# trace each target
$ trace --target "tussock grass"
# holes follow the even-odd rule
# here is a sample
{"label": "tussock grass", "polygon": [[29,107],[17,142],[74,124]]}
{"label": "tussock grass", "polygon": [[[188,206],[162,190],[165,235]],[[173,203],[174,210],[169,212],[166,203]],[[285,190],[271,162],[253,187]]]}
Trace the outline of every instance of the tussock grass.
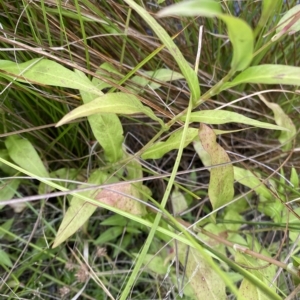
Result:
{"label": "tussock grass", "polygon": [[[50,249],[72,196],[67,192],[48,199],[46,190],[38,200],[39,181],[16,171],[0,166],[2,188],[15,178],[20,177],[21,182],[13,198],[25,199],[18,213],[14,207],[7,205],[1,209],[1,282],[0,295],[8,299],[75,299],[76,295],[81,299],[118,299],[126,287],[131,291],[126,299],[191,299],[197,299],[192,290],[180,291],[187,281],[185,264],[179,264],[180,246],[170,241],[165,233],[157,231],[149,248],[146,260],[152,262],[140,268],[132,288],[128,283],[136,259],[141,252],[150,230],[146,225],[102,209],[95,212],[81,230],[55,249]],[[128,85],[141,92],[138,98],[166,123],[188,107],[190,92],[185,80],[163,82],[159,89],[139,86],[128,73],[144,76],[142,71],[154,71],[162,68],[180,72],[178,65],[166,47],[158,51],[161,43],[147,23],[123,1],[65,1],[58,4],[54,1],[4,1],[0,2],[1,13],[0,59],[22,63],[34,58],[46,57],[70,69],[80,69],[90,78],[97,76],[96,71],[101,64],[108,63],[123,75],[107,73],[106,81],[112,85],[103,91],[128,91]],[[96,142],[89,124],[85,119],[75,120],[64,126],[54,127],[64,115],[82,104],[80,95],[77,90],[19,82],[6,75],[0,77],[1,91],[0,158],[8,159],[2,152],[7,137],[17,135],[31,142],[49,172],[63,168],[76,171],[76,180],[65,177],[65,187],[75,190],[88,179],[93,169],[109,170],[117,173],[119,166],[113,168],[104,158],[102,149]],[[221,227],[228,224],[227,231],[249,240],[253,239],[253,251],[269,256],[280,262],[290,262],[290,257],[299,255],[298,238],[295,232],[299,230],[297,215],[299,211],[297,201],[289,206],[290,215],[284,216],[280,201],[266,202],[242,184],[235,184],[235,193],[241,200],[230,204],[218,214],[216,220]],[[299,198],[299,188],[291,186],[288,182],[293,171],[299,179],[299,137],[295,137],[293,150],[284,153],[278,139],[280,132],[258,128],[249,130],[242,124],[215,125],[213,129],[238,131],[218,136],[218,143],[225,149],[236,166],[249,170],[262,178],[273,195],[287,202]],[[229,73],[232,54],[224,24],[218,19],[183,17],[156,18],[155,14],[164,6],[179,1],[167,1],[159,6],[156,1],[136,1],[147,10],[168,33],[193,69],[197,55],[199,25],[204,27],[198,76],[202,95]],[[299,91],[292,86],[245,84],[227,90],[212,97],[199,106],[201,110],[212,110],[224,106],[228,110],[259,121],[274,123],[274,117],[270,109],[260,100],[259,95],[280,106],[294,123],[298,134],[299,126]],[[177,231],[182,224],[192,224],[203,218],[201,225],[213,224],[212,218],[204,217],[213,211],[207,193],[210,172],[201,162],[192,145],[188,145],[183,151],[173,190],[180,193],[188,206],[177,221],[163,217],[160,224],[167,232],[180,236]],[[161,202],[176,160],[177,150],[172,150],[160,159],[141,161],[145,185],[151,190],[147,220],[153,223]],[[127,152],[133,154],[142,149],[160,130],[159,124],[142,114],[121,117]],[[255,57],[252,65],[265,64],[280,64],[299,66],[299,34],[293,34],[267,48]],[[223,10],[244,20],[254,29],[257,25],[260,14],[260,1],[222,1]],[[277,275],[269,279],[275,281],[281,298],[292,294],[299,282],[288,273],[276,268]],[[276,13],[256,36],[256,52],[272,37],[263,38],[277,23],[283,13],[295,5],[297,1],[287,1],[282,5],[280,13]],[[237,288],[243,277],[230,265],[213,260]],[[221,250],[221,244],[213,237],[201,237],[214,251]],[[172,193],[165,210],[171,214],[176,210]],[[158,140],[164,140],[173,130],[182,128],[183,122],[179,121]],[[223,218],[228,211],[235,211],[241,218],[235,216]],[[228,259],[234,262],[234,253],[223,250]],[[227,288],[228,299],[236,299],[232,289]],[[274,217],[277,213],[283,218],[276,223]],[[216,235],[225,239],[222,229]],[[126,179],[126,173],[117,175]],[[230,243],[237,243],[233,236]]]}

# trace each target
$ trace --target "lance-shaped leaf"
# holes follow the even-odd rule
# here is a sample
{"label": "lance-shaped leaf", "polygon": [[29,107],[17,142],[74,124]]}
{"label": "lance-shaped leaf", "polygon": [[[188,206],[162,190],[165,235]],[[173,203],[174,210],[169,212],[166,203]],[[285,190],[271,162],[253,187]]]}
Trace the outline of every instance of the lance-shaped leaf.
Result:
{"label": "lance-shaped leaf", "polygon": [[234,195],[234,176],[233,167],[228,156],[226,152],[216,141],[216,136],[212,129],[206,125],[202,123],[199,130],[199,135],[200,141],[204,151],[207,153],[210,158],[211,165],[212,167],[210,171],[210,179],[208,192],[211,203],[214,210],[222,206],[231,201]]}
{"label": "lance-shaped leaf", "polygon": [[46,59],[34,59],[28,61],[24,63],[18,63],[7,61],[0,60],[0,77],[1,75],[1,70],[10,73],[4,75],[10,77],[20,82],[31,82],[39,84],[83,90],[96,95],[100,95],[103,93],[92,84],[82,80],[74,71],[70,70],[59,64],[53,61]]}
{"label": "lance-shaped leaf", "polygon": [[[70,206],[67,211],[60,226],[52,247],[53,249],[63,242],[77,231],[89,218],[93,214],[97,207],[89,202],[83,200],[74,195],[70,203]],[[99,185],[103,183],[108,179],[108,175],[102,171],[96,169],[91,175],[88,181],[89,184],[94,184]],[[91,191],[81,192],[80,194],[90,198],[94,199],[99,189],[96,189]]]}
{"label": "lance-shaped leaf", "polygon": [[[183,132],[183,128],[178,130],[171,134],[169,138],[165,141],[161,142],[161,141],[155,143],[147,149],[145,151],[141,156],[144,159],[158,159],[162,157],[167,153],[173,150],[178,149],[179,149],[182,136]],[[197,139],[198,133],[198,129],[194,128],[188,128],[185,139],[184,147],[188,146],[192,141],[196,142],[195,139]],[[214,133],[217,135],[226,134],[238,131],[245,130],[245,129],[236,130],[228,131],[213,129]]]}
{"label": "lance-shaped leaf", "polygon": [[145,87],[148,85],[153,89],[157,89],[162,85],[158,83],[159,82],[164,82],[177,80],[182,79],[185,77],[183,75],[179,73],[169,69],[157,69],[159,70],[151,71],[146,71],[142,73],[145,75],[144,77],[139,75],[134,76],[131,80],[137,84],[141,87]]}
{"label": "lance-shaped leaf", "polygon": [[[122,148],[122,144],[124,140],[123,132],[123,128],[121,123],[117,115],[113,113],[99,113],[88,116],[88,120],[94,135],[97,140],[103,149],[105,157],[109,162],[113,163],[117,161],[122,158],[123,152]],[[80,90],[80,92],[82,99],[85,104],[92,102],[95,98],[93,94]],[[90,82],[86,75],[79,71],[75,72],[81,77],[83,81]]]}
{"label": "lance-shaped leaf", "polygon": [[66,115],[57,123],[57,127],[62,125],[70,121],[83,117],[91,116],[91,115],[99,113],[113,113],[126,115],[130,115],[139,113],[143,113],[152,119],[157,121],[163,126],[164,126],[163,122],[155,115],[151,109],[143,105],[135,95],[119,92],[113,93],[106,94],[94,100],[75,109]]}
{"label": "lance-shaped leaf", "polygon": [[[188,252],[188,246],[178,241],[177,245],[179,261],[185,268],[185,275],[188,279],[188,284],[192,287],[193,293],[193,299],[201,300],[205,299],[214,300],[226,299],[225,286],[224,282],[208,263],[207,259],[213,260],[209,257],[204,258],[196,249],[190,248]],[[189,257],[186,260],[186,255]]]}
{"label": "lance-shaped leaf", "polygon": [[192,97],[194,101],[198,100],[200,96],[200,87],[196,73],[191,67],[182,54],[180,50],[165,30],[145,9],[138,5],[135,1],[131,0],[125,0],[126,3],[138,13],[151,28],[156,34],[169,51],[172,56],[177,63],[188,84]]}
{"label": "lance-shaped leaf", "polygon": [[278,139],[281,144],[284,146],[281,148],[285,151],[291,150],[293,146],[293,139],[295,138],[296,134],[296,128],[293,122],[289,117],[282,109],[278,104],[267,101],[264,97],[260,96],[260,99],[273,111],[276,124],[282,127],[286,127],[287,131],[282,131]]}
{"label": "lance-shaped leaf", "polygon": [[[144,159],[159,159],[165,154],[171,151],[172,150],[177,149],[179,148],[183,132],[183,128],[175,132],[164,142],[158,142],[149,147],[142,155],[143,160]],[[185,147],[190,143],[197,137],[198,133],[198,129],[194,128],[188,128],[185,141],[184,146]]]}
{"label": "lance-shaped leaf", "polygon": [[230,82],[224,84],[221,89],[225,90],[240,84],[246,83],[269,84],[297,85],[298,87],[300,80],[300,68],[298,67],[284,65],[266,64],[264,65],[254,66],[248,68],[237,76]]}
{"label": "lance-shaped leaf", "polygon": [[6,139],[5,144],[7,149],[10,157],[15,163],[24,169],[40,177],[49,178],[50,176],[38,154],[32,145],[28,140],[21,138],[17,136],[10,136]]}
{"label": "lance-shaped leaf", "polygon": [[199,15],[207,17],[213,17],[222,13],[220,1],[210,0],[201,0],[203,1],[195,0],[191,0],[189,1],[182,1],[173,5],[167,6],[157,13],[159,17],[164,17],[172,15],[189,16],[197,16]]}
{"label": "lance-shaped leaf", "polygon": [[[245,124],[253,126],[267,129],[280,130],[288,130],[287,128],[259,121],[249,118],[237,113],[223,110],[203,110],[196,112],[192,112],[190,118],[189,117],[190,122],[197,122],[201,123],[202,122],[208,124],[219,124],[234,123]],[[185,121],[186,116],[182,116],[181,120]]]}
{"label": "lance-shaped leaf", "polygon": [[234,167],[234,176],[236,181],[254,190],[259,196],[262,201],[270,200],[274,197],[268,188],[266,187],[264,182],[260,179],[260,175],[257,173],[255,173],[245,169],[237,167]]}

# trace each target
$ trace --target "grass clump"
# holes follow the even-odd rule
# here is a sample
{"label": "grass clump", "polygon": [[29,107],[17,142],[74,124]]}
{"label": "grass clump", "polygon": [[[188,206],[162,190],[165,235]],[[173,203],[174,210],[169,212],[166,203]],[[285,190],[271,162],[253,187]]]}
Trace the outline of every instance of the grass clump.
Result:
{"label": "grass clump", "polygon": [[105,1],[76,0],[58,4],[50,1],[32,2],[1,2],[2,20],[0,73],[2,90],[0,167],[1,175],[1,259],[2,280],[0,294],[7,298],[72,299],[297,299],[299,279],[298,269],[299,177],[299,140],[297,136],[299,128],[299,59],[297,55],[299,7],[295,1],[263,1],[259,4],[252,1]]}

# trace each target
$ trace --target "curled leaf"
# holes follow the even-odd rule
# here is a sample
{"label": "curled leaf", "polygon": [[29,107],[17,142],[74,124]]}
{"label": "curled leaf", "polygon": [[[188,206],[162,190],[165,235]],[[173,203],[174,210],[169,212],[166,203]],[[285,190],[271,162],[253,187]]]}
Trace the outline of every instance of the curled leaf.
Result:
{"label": "curled leaf", "polygon": [[296,128],[293,122],[289,117],[278,104],[267,101],[264,97],[260,95],[260,99],[273,111],[276,124],[281,127],[285,127],[287,130],[281,132],[279,138],[278,137],[279,142],[283,145],[282,149],[285,151],[291,150],[293,146],[293,139],[295,138],[296,134]]}

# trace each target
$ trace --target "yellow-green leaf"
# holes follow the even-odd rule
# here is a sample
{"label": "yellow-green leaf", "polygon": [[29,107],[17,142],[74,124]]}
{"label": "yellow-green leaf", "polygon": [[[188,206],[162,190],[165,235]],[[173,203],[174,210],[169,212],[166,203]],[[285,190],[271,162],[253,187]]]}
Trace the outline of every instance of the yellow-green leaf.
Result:
{"label": "yellow-green leaf", "polygon": [[285,151],[288,151],[292,149],[293,145],[293,139],[295,138],[296,134],[296,128],[293,122],[289,117],[278,104],[269,102],[262,96],[260,96],[260,99],[273,111],[276,124],[281,127],[285,127],[287,129],[286,131],[282,131],[278,139],[281,144],[283,145],[282,149]]}
{"label": "yellow-green leaf", "polygon": [[225,22],[227,26],[229,38],[232,44],[233,48],[233,56],[231,62],[231,69],[234,71],[240,71],[244,69],[249,66],[251,62],[253,57],[254,41],[254,37],[253,32],[250,26],[244,21],[240,19],[233,16],[223,14],[218,17]]}
{"label": "yellow-green leaf", "polygon": [[151,109],[143,105],[140,101],[135,95],[118,92],[116,93],[112,93],[106,94],[86,104],[80,106],[72,111],[66,115],[57,123],[57,127],[62,125],[70,121],[83,117],[91,116],[91,115],[99,113],[112,113],[128,115],[140,113],[144,113],[145,114],[152,119],[158,121],[163,127],[164,125],[160,118],[156,117],[156,116]]}
{"label": "yellow-green leaf", "polygon": [[5,142],[6,147],[8,151],[10,158],[18,165],[24,169],[40,177],[49,178],[50,176],[38,154],[32,145],[28,140],[21,138],[15,135],[8,137]]}
{"label": "yellow-green leaf", "polygon": [[[189,284],[192,288],[194,295],[193,299],[201,300],[205,299],[214,300],[219,300],[226,299],[225,286],[224,282],[219,276],[212,268],[205,258],[195,249],[191,248],[188,250],[186,245],[178,241],[177,245],[179,261],[185,268],[185,273],[188,280]],[[188,258],[186,261],[186,256],[188,253]],[[208,258],[212,260],[211,256]]]}
{"label": "yellow-green leaf", "polygon": [[212,129],[204,124],[200,124],[199,137],[204,151],[209,155],[211,163],[212,168],[210,170],[210,179],[208,193],[213,209],[216,209],[224,205],[232,200],[234,195],[234,176],[233,167],[228,156],[226,152],[216,141],[216,136]]}
{"label": "yellow-green leaf", "polygon": [[[92,93],[96,95],[102,95],[101,91],[92,84],[87,84],[87,82],[83,82],[79,76],[73,71],[68,69],[62,65],[50,60],[46,59],[41,59],[39,58],[37,59],[30,60],[24,63],[18,63],[7,61],[0,60],[0,69],[11,74],[6,74],[4,75],[16,80],[20,82],[32,82],[45,85],[69,88],[74,89],[78,89],[86,91]],[[1,77],[1,71],[0,74]]]}
{"label": "yellow-green leaf", "polygon": [[[96,139],[99,143],[103,149],[105,157],[109,162],[114,163],[121,159],[123,155],[122,143],[124,142],[123,129],[122,125],[117,115],[113,113],[99,113],[88,116],[88,120],[94,135]],[[85,104],[90,103],[95,99],[94,95],[90,93],[80,90],[80,92],[82,99]],[[79,71],[75,72],[81,77],[83,81],[90,82],[86,75]]]}
{"label": "yellow-green leaf", "polygon": [[167,6],[157,13],[159,17],[164,17],[173,15],[186,16],[198,16],[200,15],[206,17],[213,17],[222,13],[220,1],[210,0],[191,0],[189,1],[182,1],[173,5]]}
{"label": "yellow-green leaf", "polygon": [[[63,242],[77,231],[89,218],[93,214],[97,207],[89,202],[83,200],[76,196],[73,196],[69,207],[61,223],[57,234],[52,247],[53,249]],[[106,181],[109,175],[99,170],[95,170],[91,175],[88,181],[89,184],[94,184],[99,185]],[[81,192],[80,194],[90,198],[95,199],[95,196],[99,189],[96,189],[91,191]]]}
{"label": "yellow-green leaf", "polygon": [[171,15],[184,16],[195,16],[214,17],[218,17],[226,23],[228,31],[228,35],[233,47],[233,55],[231,63],[231,67],[233,71],[239,71],[244,69],[249,66],[253,56],[254,42],[254,36],[251,27],[244,21],[238,18],[226,14],[222,14],[220,2],[212,0],[194,0],[190,1],[183,1],[174,5],[169,6],[165,8],[158,13],[159,16],[167,16]]}
{"label": "yellow-green leaf", "polygon": [[183,75],[179,73],[169,69],[157,69],[159,70],[151,71],[147,71],[143,72],[143,76],[138,75],[134,76],[131,80],[132,81],[139,85],[139,87],[145,87],[148,85],[153,89],[158,89],[161,85],[159,82],[164,82],[177,80],[182,79],[185,77]]}
{"label": "yellow-green leaf", "polygon": [[237,167],[234,167],[234,177],[236,181],[252,189],[259,195],[261,200],[269,200],[273,199],[273,196],[269,189],[266,187],[264,182],[260,179],[260,175],[257,173],[255,173],[245,169]]}
{"label": "yellow-green leaf", "polygon": [[[190,118],[190,122],[196,122],[200,123],[202,122],[208,124],[219,124],[234,123],[245,124],[253,126],[267,129],[280,130],[288,130],[287,128],[263,122],[258,121],[244,116],[238,113],[222,110],[201,110],[203,111],[192,112]],[[185,121],[186,116],[182,116],[181,120]]]}
{"label": "yellow-green leaf", "polygon": [[300,78],[300,68],[295,66],[280,65],[270,64],[261,65],[250,67],[238,75],[230,82],[224,84],[221,89],[225,90],[240,84],[246,83],[269,84],[275,84],[292,85],[299,86]]}
{"label": "yellow-green leaf", "polygon": [[[165,154],[171,151],[171,150],[178,149],[180,144],[183,132],[183,128],[175,132],[164,142],[158,142],[149,147],[142,155],[143,160],[144,159],[159,159]],[[185,141],[184,146],[185,147],[190,143],[197,137],[198,133],[198,129],[194,128],[188,128]]]}
{"label": "yellow-green leaf", "polygon": [[0,208],[2,208],[1,201],[11,200],[16,193],[18,188],[21,181],[20,179],[12,179],[1,183],[0,188]]}
{"label": "yellow-green leaf", "polygon": [[[266,284],[266,286],[269,286],[276,273],[276,269],[274,265],[270,264],[269,266],[266,266],[266,262],[259,260],[248,255],[243,254],[239,252],[236,252],[235,259],[236,262],[244,266],[249,267],[248,271],[258,278],[258,279]],[[239,289],[239,295],[245,297],[246,299],[269,300],[269,294],[268,296],[263,293],[262,290],[245,279],[244,279]],[[257,240],[252,241],[252,239],[248,234],[247,239],[248,245],[255,251],[261,253],[266,256],[270,256],[266,250],[261,248],[261,244],[256,241]],[[275,290],[275,284],[268,288],[271,290]]]}

